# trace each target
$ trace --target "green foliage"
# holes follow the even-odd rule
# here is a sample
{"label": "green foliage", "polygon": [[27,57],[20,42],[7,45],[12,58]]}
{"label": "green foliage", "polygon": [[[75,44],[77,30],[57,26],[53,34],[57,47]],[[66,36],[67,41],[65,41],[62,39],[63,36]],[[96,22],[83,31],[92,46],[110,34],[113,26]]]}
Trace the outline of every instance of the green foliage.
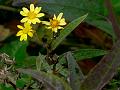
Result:
{"label": "green foliage", "polygon": [[25,57],[27,56],[26,49],[26,48],[28,44],[27,42],[14,41],[8,44],[4,45],[5,46],[0,49],[0,53],[4,53],[8,54],[11,58],[15,58],[16,62],[20,62],[19,63],[24,61]]}
{"label": "green foliage", "polygon": [[15,90],[11,85],[5,84],[7,85],[3,84],[0,84],[0,90]]}
{"label": "green foliage", "polygon": [[[75,57],[77,61],[89,58],[94,58],[95,57],[104,55],[108,53],[107,51],[98,49],[81,49],[77,51],[74,51],[72,52],[74,57]],[[61,54],[59,61],[61,64],[64,64],[66,61],[63,54],[62,56]]]}
{"label": "green foliage", "polygon": [[117,90],[120,86],[120,67],[119,67],[116,74],[115,75],[111,81],[110,79],[110,81],[105,87],[104,86],[105,90]]}
{"label": "green foliage", "polygon": [[[91,0],[93,1],[85,0],[74,0],[74,2],[71,0],[66,0],[62,1],[58,0],[49,0],[51,1],[47,0],[46,1],[42,0],[44,1],[38,1],[39,5],[43,7],[44,11],[50,14],[52,14],[62,12],[64,13],[66,18],[71,21],[85,14],[86,13],[93,13],[93,9],[91,8],[95,8],[94,11],[94,13],[95,11],[94,16],[96,12],[97,14],[99,7],[100,9],[100,4],[99,6],[98,1],[95,1]],[[90,3],[85,3],[88,2]],[[91,17],[91,14],[90,15]]]}
{"label": "green foliage", "polygon": [[37,56],[36,59],[36,65],[37,71],[50,71],[51,69],[51,68],[45,59],[45,56],[40,53],[39,54],[38,58]]}
{"label": "green foliage", "polygon": [[25,83],[26,82],[22,79],[20,79],[16,81],[16,86],[17,88],[21,88],[22,89],[24,87]]}
{"label": "green foliage", "polygon": [[28,56],[20,63],[16,63],[21,67],[31,67],[31,66],[35,67],[36,61],[36,56]]}
{"label": "green foliage", "polygon": [[68,84],[62,79],[54,75],[49,73],[45,73],[41,71],[40,72],[28,69],[19,69],[18,71],[22,73],[27,74],[34,78],[35,79],[39,82],[42,82],[40,81],[44,82],[45,86],[46,89],[53,90],[58,90],[56,89],[63,90],[72,90]]}
{"label": "green foliage", "polygon": [[75,54],[73,55],[77,60],[88,59],[86,58],[91,58],[104,55],[108,53],[107,51],[98,49],[81,49],[77,51],[72,52]]}
{"label": "green foliage", "polygon": [[117,89],[119,87],[120,83],[118,80],[112,79],[110,83],[109,84],[109,88],[112,89]]}
{"label": "green foliage", "polygon": [[120,8],[120,1],[118,0],[111,0],[113,5],[113,7],[116,13],[119,14],[120,10],[117,8]]}
{"label": "green foliage", "polygon": [[84,74],[83,76],[82,72],[76,62],[74,58],[75,57],[73,57],[71,52],[68,52],[66,56],[66,58],[68,62],[68,69],[70,73],[69,77],[70,75],[70,85],[72,88],[72,90],[79,90],[81,82],[84,78]]}
{"label": "green foliage", "polygon": [[30,76],[23,74],[22,75],[21,73],[20,78],[19,77],[16,81],[16,87],[20,89],[24,89],[28,87],[30,85],[32,88],[32,84],[30,84],[34,82],[32,82],[32,78]]}

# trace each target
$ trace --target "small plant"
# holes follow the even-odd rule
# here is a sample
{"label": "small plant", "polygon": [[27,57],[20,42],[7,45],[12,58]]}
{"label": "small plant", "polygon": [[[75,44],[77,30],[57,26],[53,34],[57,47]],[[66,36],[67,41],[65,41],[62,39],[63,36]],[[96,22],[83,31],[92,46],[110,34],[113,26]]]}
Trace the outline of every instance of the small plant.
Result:
{"label": "small plant", "polygon": [[[103,6],[104,0],[98,1],[91,1],[87,0],[83,1],[75,0],[74,2],[71,0],[62,0],[64,1],[56,0],[15,0],[11,0],[3,4],[12,3],[13,6],[22,6],[18,9],[17,7],[1,6],[2,4],[0,4],[0,8],[11,11],[15,13],[17,12],[17,16],[20,16],[16,23],[15,28],[17,27],[17,31],[13,32],[9,29],[0,28],[0,45],[1,45],[0,50],[0,90],[61,90],[108,90],[119,89],[120,84],[119,81],[119,71],[117,71],[120,65],[120,60],[119,62],[120,54],[120,42],[119,40],[120,36],[119,25],[117,21],[113,12],[112,11],[112,5],[109,0],[105,0],[105,7]],[[11,35],[4,35],[4,31],[7,32],[11,33]],[[113,4],[117,1],[112,1]],[[4,42],[1,43],[1,41],[6,41]],[[14,26],[13,24],[9,26]],[[113,75],[115,77],[112,79]],[[1,0],[0,3],[3,1]],[[6,31],[5,30],[10,30]]]}

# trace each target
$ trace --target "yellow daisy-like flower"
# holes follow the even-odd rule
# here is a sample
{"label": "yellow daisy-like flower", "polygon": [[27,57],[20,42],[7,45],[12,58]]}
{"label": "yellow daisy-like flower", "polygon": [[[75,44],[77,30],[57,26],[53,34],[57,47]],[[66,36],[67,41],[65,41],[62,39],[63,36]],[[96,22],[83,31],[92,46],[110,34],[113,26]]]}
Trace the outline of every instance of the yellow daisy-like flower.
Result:
{"label": "yellow daisy-like flower", "polygon": [[20,13],[23,17],[24,16],[26,17],[21,20],[22,23],[27,22],[35,24],[37,23],[35,22],[40,23],[41,22],[39,18],[44,16],[44,13],[38,13],[41,11],[41,7],[36,7],[35,9],[34,4],[30,4],[30,10],[28,10],[28,9],[24,7],[23,8],[22,7],[23,11],[20,11]]}
{"label": "yellow daisy-like flower", "polygon": [[24,41],[22,40],[26,41],[27,39],[27,35],[31,37],[33,37],[34,30],[33,32],[32,27],[30,24],[31,23],[24,23],[24,27],[20,25],[17,25],[18,28],[22,30],[18,31],[18,34],[17,32],[16,36],[20,36],[20,41]]}
{"label": "yellow daisy-like flower", "polygon": [[41,22],[49,27],[46,28],[51,29],[52,29],[53,32],[57,32],[59,28],[60,29],[64,29],[62,26],[66,25],[65,19],[63,17],[62,19],[63,13],[60,13],[56,18],[56,15],[54,15],[53,19],[50,19],[50,22],[44,21]]}

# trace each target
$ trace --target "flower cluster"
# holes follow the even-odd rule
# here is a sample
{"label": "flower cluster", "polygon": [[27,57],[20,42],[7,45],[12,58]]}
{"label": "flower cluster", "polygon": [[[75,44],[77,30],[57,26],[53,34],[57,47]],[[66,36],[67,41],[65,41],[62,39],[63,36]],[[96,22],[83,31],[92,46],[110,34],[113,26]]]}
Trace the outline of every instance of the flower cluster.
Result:
{"label": "flower cluster", "polygon": [[43,24],[47,25],[47,29],[51,29],[53,32],[57,33],[58,29],[63,29],[62,25],[63,26],[66,25],[65,19],[63,17],[62,19],[63,13],[60,13],[56,18],[56,15],[54,15],[53,19],[50,19],[49,23],[48,21],[41,21],[40,19],[41,16],[42,18],[45,14],[44,13],[40,13],[41,9],[41,7],[36,7],[35,9],[34,4],[30,4],[30,10],[26,9],[28,8],[23,7],[22,10],[21,12],[20,10],[20,14],[25,17],[20,21],[20,22],[24,24],[23,26],[19,25],[16,26],[20,29],[16,35],[16,36],[20,36],[20,41],[24,41],[22,40],[26,41],[27,40],[27,36],[32,37],[33,37],[34,32],[36,32],[32,29],[32,25],[31,24],[41,23],[42,22],[42,24]]}

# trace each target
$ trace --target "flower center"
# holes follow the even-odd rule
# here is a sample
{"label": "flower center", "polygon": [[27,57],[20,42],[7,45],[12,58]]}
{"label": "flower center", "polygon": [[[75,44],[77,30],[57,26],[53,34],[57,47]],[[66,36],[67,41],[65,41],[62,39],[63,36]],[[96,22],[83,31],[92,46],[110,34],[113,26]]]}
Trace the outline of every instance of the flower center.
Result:
{"label": "flower center", "polygon": [[28,15],[29,19],[33,19],[36,18],[36,14],[33,12],[28,12]]}
{"label": "flower center", "polygon": [[52,27],[54,28],[58,26],[59,24],[58,20],[53,20],[50,22]]}

